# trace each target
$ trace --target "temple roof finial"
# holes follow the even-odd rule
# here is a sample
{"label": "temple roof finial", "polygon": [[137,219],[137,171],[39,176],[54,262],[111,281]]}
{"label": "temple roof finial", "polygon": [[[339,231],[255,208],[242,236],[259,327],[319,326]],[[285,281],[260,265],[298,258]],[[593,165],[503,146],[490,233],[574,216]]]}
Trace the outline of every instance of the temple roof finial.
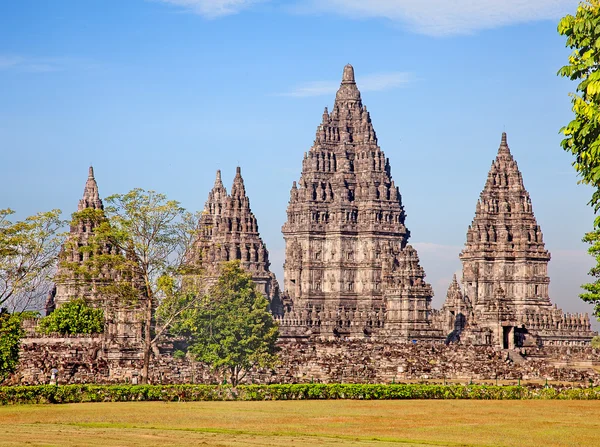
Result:
{"label": "temple roof finial", "polygon": [[219,170],[216,171],[216,176],[214,184],[214,187],[217,188],[223,187],[223,185],[221,175],[221,171]]}
{"label": "temple roof finial", "polygon": [[347,64],[344,68],[342,83],[343,84],[355,84],[355,78],[353,66],[351,64]]}
{"label": "temple roof finial", "polygon": [[82,198],[79,202],[78,211],[88,208],[99,209],[104,209],[103,204],[100,198],[97,183],[95,179],[94,174],[93,168],[94,167],[90,166],[88,172],[88,178],[85,185],[84,189],[84,193]]}
{"label": "temple roof finial", "polygon": [[245,197],[246,195],[244,181],[241,175],[241,167],[237,166],[236,169],[236,174],[234,178],[232,187],[231,192],[231,197]]}
{"label": "temple roof finial", "polygon": [[502,134],[500,148],[499,147],[499,152],[506,152],[510,153],[510,150],[507,143],[507,136],[506,132],[503,132]]}

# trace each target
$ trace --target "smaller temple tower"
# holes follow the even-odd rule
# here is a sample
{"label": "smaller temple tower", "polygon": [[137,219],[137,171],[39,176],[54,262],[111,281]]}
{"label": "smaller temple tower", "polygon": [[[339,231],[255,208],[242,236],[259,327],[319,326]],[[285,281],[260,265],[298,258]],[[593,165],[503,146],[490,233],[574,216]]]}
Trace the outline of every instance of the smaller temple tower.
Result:
{"label": "smaller temple tower", "polygon": [[541,229],[534,215],[529,194],[525,188],[520,170],[509,149],[506,133],[503,132],[496,159],[492,163],[485,186],[477,203],[474,219],[467,232],[466,244],[460,256],[463,266],[463,284],[466,296],[473,308],[473,315],[469,317],[467,331],[473,343],[491,344],[504,348],[513,348],[529,343],[538,344],[587,344],[594,334],[591,330],[588,317],[583,315],[566,316],[550,302],[548,268],[550,253],[546,250]]}
{"label": "smaller temple tower", "polygon": [[[74,213],[69,235],[59,254],[59,266],[54,279],[55,289],[46,306],[49,312],[73,299],[83,299],[90,305],[104,309],[105,325],[104,334],[107,340],[115,343],[112,355],[116,358],[127,358],[131,356],[136,358],[142,337],[143,322],[140,313],[146,296],[140,289],[139,299],[132,302],[125,302],[116,297],[108,296],[103,288],[114,281],[120,281],[124,279],[123,273],[107,268],[98,269],[87,266],[96,254],[123,256],[117,247],[107,242],[94,245],[92,238],[98,225],[106,220],[103,203],[100,198],[93,168],[90,166],[83,196],[79,202],[77,212]],[[141,278],[128,274],[126,280],[137,284],[141,284]],[[88,273],[78,273],[76,267],[80,267]],[[129,351],[122,350],[124,345],[128,346]]]}
{"label": "smaller temple tower", "polygon": [[250,207],[250,202],[245,189],[240,167],[237,168],[229,196],[221,180],[221,172],[217,171],[216,179],[213,188],[209,193],[199,224],[198,234],[188,261],[191,265],[203,269],[209,281],[215,280],[219,273],[219,264],[226,261],[239,260],[242,268],[252,274],[252,278],[258,289],[269,301],[272,312],[277,315],[282,314],[284,304],[281,299],[279,286],[274,274],[269,270],[270,264],[266,247],[259,234],[257,220]]}
{"label": "smaller temple tower", "polygon": [[[98,307],[104,306],[104,299],[97,288],[103,283],[111,280],[114,276],[114,272],[108,272],[86,279],[73,272],[73,268],[67,268],[64,264],[74,264],[82,266],[94,255],[93,250],[83,249],[90,246],[90,240],[100,219],[104,218],[104,207],[99,195],[98,187],[92,166],[90,166],[87,180],[85,184],[83,196],[79,201],[77,211],[74,216],[79,215],[75,223],[71,224],[69,235],[61,250],[59,257],[59,267],[55,278],[56,290],[54,297],[54,303],[57,307],[72,299],[83,298],[91,304]],[[115,255],[117,249],[107,244],[102,250]]]}

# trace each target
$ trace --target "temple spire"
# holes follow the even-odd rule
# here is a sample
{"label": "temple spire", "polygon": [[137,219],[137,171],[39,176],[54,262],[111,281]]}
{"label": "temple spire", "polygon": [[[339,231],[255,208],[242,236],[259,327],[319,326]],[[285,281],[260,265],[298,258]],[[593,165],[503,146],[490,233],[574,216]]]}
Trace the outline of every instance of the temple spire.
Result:
{"label": "temple spire", "polygon": [[351,64],[347,64],[344,68],[342,82],[342,84],[356,84],[354,70],[353,66]]}
{"label": "temple spire", "polygon": [[499,148],[499,154],[504,153],[508,155],[510,155],[510,151],[509,147],[507,143],[507,136],[506,132],[503,132],[502,134],[500,147]]}
{"label": "temple spire", "polygon": [[356,84],[353,65],[347,64],[344,68],[341,85],[336,95],[336,104],[333,109],[338,108],[345,110],[350,106],[358,102],[358,108],[362,108],[361,96]]}
{"label": "temple spire", "polygon": [[223,185],[221,176],[221,172],[222,171],[218,170],[216,172],[216,177],[214,185],[214,188],[223,187]]}
{"label": "temple spire", "polygon": [[95,179],[94,174],[93,168],[94,167],[90,166],[88,172],[88,178],[86,182],[82,199],[79,202],[78,211],[82,211],[83,209],[90,208],[103,210],[103,204],[100,198],[97,183]]}
{"label": "temple spire", "polygon": [[[213,188],[209,193],[208,198],[205,204],[204,212],[213,215],[219,215],[221,212],[226,200],[227,195],[227,191],[222,182],[221,175],[221,170],[216,170],[216,176]],[[214,224],[211,220],[210,225]]]}
{"label": "temple spire", "polygon": [[236,169],[236,174],[233,181],[232,189],[230,194],[232,198],[242,198],[246,197],[246,193],[245,188],[244,181],[241,175],[241,168],[238,166]]}

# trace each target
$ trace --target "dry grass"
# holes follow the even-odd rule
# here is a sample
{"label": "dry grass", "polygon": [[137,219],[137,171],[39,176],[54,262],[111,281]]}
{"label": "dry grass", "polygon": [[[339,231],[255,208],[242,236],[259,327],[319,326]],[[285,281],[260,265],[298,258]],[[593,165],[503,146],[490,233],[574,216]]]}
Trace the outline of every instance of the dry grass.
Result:
{"label": "dry grass", "polygon": [[438,445],[463,446],[600,446],[600,401],[418,401],[289,401],[169,403],[158,402],[12,406],[0,407],[0,446],[40,445],[73,446],[154,446],[177,445],[246,446],[283,446],[287,447],[318,446],[398,446],[409,447]]}

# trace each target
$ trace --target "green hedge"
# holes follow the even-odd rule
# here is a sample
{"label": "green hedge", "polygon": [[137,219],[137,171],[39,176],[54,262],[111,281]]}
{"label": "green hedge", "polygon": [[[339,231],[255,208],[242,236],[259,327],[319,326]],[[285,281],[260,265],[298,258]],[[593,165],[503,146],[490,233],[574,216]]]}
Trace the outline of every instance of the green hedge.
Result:
{"label": "green hedge", "polygon": [[0,401],[1,405],[14,404],[30,404],[98,402],[151,401],[197,401],[240,400],[245,401],[268,400],[341,399],[482,399],[495,400],[518,399],[542,399],[593,400],[600,399],[600,388],[564,388],[525,386],[458,385],[432,385],[410,384],[373,385],[337,384],[288,384],[286,385],[250,385],[237,387],[210,385],[74,385],[58,386],[52,385],[0,387]]}

